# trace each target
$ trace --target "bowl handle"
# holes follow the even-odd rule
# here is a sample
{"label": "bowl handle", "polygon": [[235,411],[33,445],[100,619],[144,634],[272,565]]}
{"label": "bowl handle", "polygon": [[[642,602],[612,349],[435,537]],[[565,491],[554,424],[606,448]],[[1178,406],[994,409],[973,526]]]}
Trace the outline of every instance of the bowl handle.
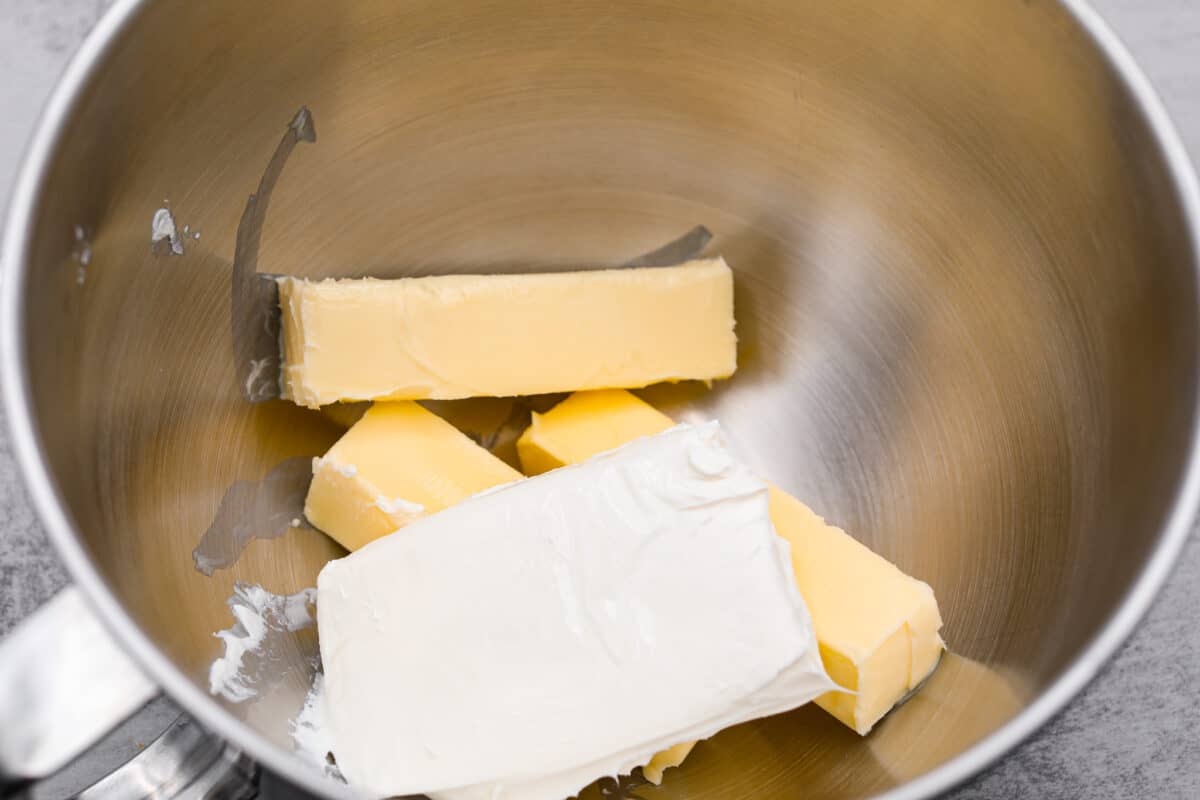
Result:
{"label": "bowl handle", "polygon": [[158,693],[158,688],[111,637],[83,597],[79,589],[71,585],[18,626],[0,645],[0,796],[8,796],[18,785],[48,776],[61,768]]}

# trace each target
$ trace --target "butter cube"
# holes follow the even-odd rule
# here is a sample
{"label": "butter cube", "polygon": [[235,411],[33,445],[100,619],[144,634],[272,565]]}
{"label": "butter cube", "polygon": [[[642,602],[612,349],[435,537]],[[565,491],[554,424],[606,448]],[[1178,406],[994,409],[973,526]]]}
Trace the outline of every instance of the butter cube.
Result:
{"label": "butter cube", "polygon": [[736,370],[732,271],[720,258],[667,267],[517,275],[455,275],[389,280],[368,279],[314,282],[295,278],[278,279],[283,319],[284,396],[305,407],[355,400],[408,399],[450,399],[480,396],[512,396],[589,389],[645,386],[657,382],[690,379],[710,380],[728,377]]}
{"label": "butter cube", "polygon": [[410,401],[374,404],[321,458],[314,459],[314,475],[305,503],[305,515],[309,521],[348,549],[354,550],[399,528],[415,518],[441,510],[473,494],[498,485],[518,480],[523,476],[435,414]]}
{"label": "butter cube", "polygon": [[[860,734],[865,734],[906,694],[934,670],[944,646],[939,634],[942,622],[934,594],[928,585],[909,576],[840,529],[831,526],[801,502],[774,486],[770,491],[771,518],[779,535],[790,541],[793,566],[799,589],[811,613],[825,668],[834,682],[857,693],[829,692],[814,702]],[[524,472],[531,475],[583,460],[638,437],[655,434],[673,426],[673,420],[625,390],[577,392],[546,413],[534,415],[532,425],[517,443]]]}

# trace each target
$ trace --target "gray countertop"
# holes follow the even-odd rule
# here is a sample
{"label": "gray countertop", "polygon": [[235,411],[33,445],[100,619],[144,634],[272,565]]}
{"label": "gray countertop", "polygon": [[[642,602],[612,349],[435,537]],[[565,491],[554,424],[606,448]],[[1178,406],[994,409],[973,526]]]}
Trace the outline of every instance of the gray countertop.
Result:
{"label": "gray countertop", "polygon": [[[1038,797],[1049,798],[1200,797],[1200,630],[1196,597],[1200,584],[1200,537],[1194,533],[1170,582],[1139,629],[1104,672],[1064,712],[1002,762],[950,795],[957,800],[1000,797]],[[67,59],[107,5],[109,0],[0,0],[0,197],[5,197],[39,110]],[[1200,3],[1195,0],[1096,0],[1094,4],[1123,38],[1164,99],[1194,160],[1200,161]],[[0,432],[0,636],[67,582],[64,572],[46,540],[23,491],[6,436]]]}

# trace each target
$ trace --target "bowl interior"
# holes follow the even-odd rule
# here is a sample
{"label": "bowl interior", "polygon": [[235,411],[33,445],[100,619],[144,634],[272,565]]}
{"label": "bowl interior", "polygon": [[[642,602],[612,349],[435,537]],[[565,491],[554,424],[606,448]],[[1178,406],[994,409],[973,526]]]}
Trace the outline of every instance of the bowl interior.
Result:
{"label": "bowl interior", "polygon": [[[320,454],[341,430],[328,416],[276,402],[243,402],[230,337],[231,266],[239,217],[288,121],[302,104],[312,109],[319,140],[296,149],[271,199],[258,268],[313,277],[533,270],[616,265],[703,222],[736,273],[740,371],[718,386],[654,386],[642,394],[680,418],[717,416],[749,463],[937,591],[951,651],[924,691],[861,739],[812,707],[717,735],[644,797],[857,796],[898,786],[966,749],[1032,701],[1101,631],[1155,546],[1186,460],[1196,398],[1195,277],[1185,225],[1163,155],[1135,101],[1067,12],[1050,3],[820,2],[390,2],[160,0],[134,15],[78,100],[44,180],[29,247],[24,332],[36,421],[58,488],[96,565],[146,634],[191,678],[205,688],[235,580],[286,593],[306,587],[338,548],[312,530],[255,540],[233,567],[204,577],[190,557],[232,483],[259,479],[283,459]],[[270,700],[227,709],[282,747],[304,689],[301,650],[284,655],[280,683]],[[179,225],[200,233],[176,256],[150,244],[151,217],[167,201]],[[77,225],[91,248],[83,266]]]}

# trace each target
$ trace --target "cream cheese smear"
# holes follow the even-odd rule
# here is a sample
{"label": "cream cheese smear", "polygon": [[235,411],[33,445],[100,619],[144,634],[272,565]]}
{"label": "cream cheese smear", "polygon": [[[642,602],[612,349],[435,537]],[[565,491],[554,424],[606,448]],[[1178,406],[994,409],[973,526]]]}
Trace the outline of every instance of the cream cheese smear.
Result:
{"label": "cream cheese smear", "polygon": [[423,793],[440,800],[562,800],[601,777],[627,773],[666,747],[709,736],[731,725],[795,708],[836,687],[822,667],[811,619],[795,584],[788,544],[772,529],[766,485],[732,455],[717,423],[678,426],[583,462],[481,493],[326,565],[319,576],[317,605],[328,730],[338,768],[352,786],[377,797]]}

